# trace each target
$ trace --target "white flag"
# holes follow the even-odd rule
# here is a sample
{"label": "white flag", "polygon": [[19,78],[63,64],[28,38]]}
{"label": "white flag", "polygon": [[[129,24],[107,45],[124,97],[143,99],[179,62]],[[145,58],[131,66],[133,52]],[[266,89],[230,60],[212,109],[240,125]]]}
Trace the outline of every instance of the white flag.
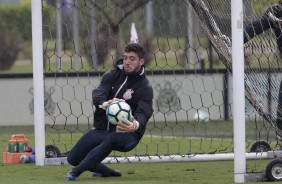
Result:
{"label": "white flag", "polygon": [[138,43],[138,37],[137,32],[135,27],[135,23],[132,23],[131,28],[131,29],[130,43]]}

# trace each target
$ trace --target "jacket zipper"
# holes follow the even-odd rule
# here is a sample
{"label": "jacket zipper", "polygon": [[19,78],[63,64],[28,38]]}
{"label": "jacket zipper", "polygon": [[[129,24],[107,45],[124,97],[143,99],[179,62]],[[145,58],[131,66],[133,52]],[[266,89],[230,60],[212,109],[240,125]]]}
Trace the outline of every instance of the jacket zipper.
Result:
{"label": "jacket zipper", "polygon": [[[128,76],[127,75],[124,81],[117,91],[115,95],[114,94],[114,98],[117,96],[120,91],[127,81]],[[107,128],[107,132],[109,129],[109,124],[111,123],[108,122]]]}
{"label": "jacket zipper", "polygon": [[127,81],[128,76],[126,76],[125,80],[119,88],[114,97],[116,97],[120,91]]}

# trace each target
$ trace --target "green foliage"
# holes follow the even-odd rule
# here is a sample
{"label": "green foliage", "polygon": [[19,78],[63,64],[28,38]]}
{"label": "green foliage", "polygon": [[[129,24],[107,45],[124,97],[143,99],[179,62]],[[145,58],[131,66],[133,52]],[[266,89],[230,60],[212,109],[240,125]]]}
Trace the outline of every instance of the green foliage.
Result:
{"label": "green foliage", "polygon": [[272,0],[264,1],[258,0],[254,0],[253,3],[254,10],[258,13],[262,13],[267,10],[267,9],[269,6],[278,2],[278,0]]}
{"label": "green foliage", "polygon": [[0,54],[0,70],[7,70],[11,68],[16,60],[19,52],[24,44],[24,41],[31,40],[31,11],[30,7],[26,6],[0,6],[0,43],[2,48]]}
{"label": "green foliage", "polygon": [[11,31],[15,32],[24,40],[31,40],[31,8],[28,6],[0,6],[0,28],[1,26],[0,33],[2,35],[9,35]]}

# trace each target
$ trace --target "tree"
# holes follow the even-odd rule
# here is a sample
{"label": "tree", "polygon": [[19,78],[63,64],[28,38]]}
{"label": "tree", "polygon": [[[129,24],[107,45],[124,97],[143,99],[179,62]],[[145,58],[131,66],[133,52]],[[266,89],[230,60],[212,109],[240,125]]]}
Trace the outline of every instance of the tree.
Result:
{"label": "tree", "polygon": [[0,13],[0,43],[1,47],[0,52],[0,70],[7,70],[11,68],[15,62],[20,51],[23,43],[26,41],[31,40],[31,11],[29,7],[17,6],[6,6],[8,7],[2,6]]}
{"label": "tree", "polygon": [[[148,2],[148,0],[129,1],[127,0],[118,0],[112,2],[111,8],[106,8],[104,2],[96,3],[92,2],[93,6],[97,8],[97,11],[101,12],[103,18],[101,25],[98,30],[99,34],[97,38],[96,47],[97,45],[97,53],[98,65],[104,62],[107,55],[111,49],[115,49],[118,51],[115,55],[116,58],[120,57],[123,51],[125,45],[122,33],[122,28],[121,24],[125,21],[124,20],[138,9],[144,7]],[[150,39],[145,37],[142,42],[147,42],[147,45],[150,44]]]}

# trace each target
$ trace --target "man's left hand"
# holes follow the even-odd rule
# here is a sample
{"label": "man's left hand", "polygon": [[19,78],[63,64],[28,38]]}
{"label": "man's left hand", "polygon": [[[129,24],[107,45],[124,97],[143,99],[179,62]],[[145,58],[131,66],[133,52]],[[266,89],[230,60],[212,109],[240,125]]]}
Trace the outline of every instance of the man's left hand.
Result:
{"label": "man's left hand", "polygon": [[126,119],[122,121],[124,122],[120,122],[118,123],[116,128],[117,132],[132,132],[136,131],[139,127],[139,122],[137,121],[132,117],[131,116],[131,121],[130,121]]}

